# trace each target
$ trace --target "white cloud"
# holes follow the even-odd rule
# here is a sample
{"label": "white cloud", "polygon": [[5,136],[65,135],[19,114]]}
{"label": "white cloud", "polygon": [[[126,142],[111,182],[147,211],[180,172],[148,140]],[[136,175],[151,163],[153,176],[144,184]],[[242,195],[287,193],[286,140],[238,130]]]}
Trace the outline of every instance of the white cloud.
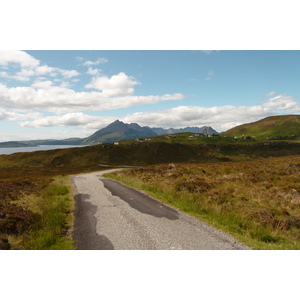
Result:
{"label": "white cloud", "polygon": [[55,70],[55,68],[50,67],[46,65],[41,65],[43,66],[39,66],[35,68],[35,74],[38,75],[47,75],[45,74],[53,73]]}
{"label": "white cloud", "polygon": [[180,93],[177,93],[173,94],[166,94],[160,97],[161,101],[176,100],[181,100],[185,98],[186,97],[182,94]]}
{"label": "white cloud", "polygon": [[[300,111],[299,110],[300,106],[298,104],[294,99],[294,97],[286,95],[278,95],[270,99],[266,102],[261,105],[264,107],[271,108],[275,108],[278,110],[283,110],[289,113],[290,112]],[[274,95],[273,93],[272,96]]]}
{"label": "white cloud", "polygon": [[124,121],[129,122],[136,122],[141,125],[148,126],[156,126],[165,128],[170,127],[179,128],[189,126],[202,126],[209,125],[219,131],[223,131],[238,125],[256,121],[265,117],[285,113],[291,113],[300,112],[300,107],[293,97],[285,95],[278,95],[262,104],[254,106],[227,106],[211,107],[189,106],[181,106],[165,110],[148,112],[142,112],[129,115],[124,118]]}
{"label": "white cloud", "polygon": [[0,76],[6,78],[13,79],[24,82],[31,80],[35,76],[48,75],[54,77],[58,76],[58,74],[62,75],[65,78],[72,78],[81,74],[75,70],[65,70],[63,69],[50,67],[46,65],[41,65],[40,61],[31,56],[27,53],[23,51],[14,50],[12,51],[0,50],[0,66],[6,67],[10,64],[15,64],[21,69],[13,74],[10,74],[6,72],[0,72]]}
{"label": "white cloud", "polygon": [[19,113],[11,111],[7,111],[2,109],[0,109],[0,120],[17,121],[24,120],[41,118],[43,116],[39,113]]}
{"label": "white cloud", "polygon": [[36,68],[40,63],[40,62],[30,55],[23,51],[13,50],[0,50],[0,65],[4,66],[8,66],[9,63],[13,63],[18,64],[23,68]]}
{"label": "white cloud", "polygon": [[52,81],[47,80],[45,81],[37,81],[29,87],[12,87],[10,88],[0,83],[0,106],[2,107],[18,109],[29,109],[42,110],[50,112],[54,112],[59,114],[63,113],[74,112],[81,110],[107,110],[130,107],[131,106],[143,104],[151,104],[171,100],[180,100],[184,98],[184,95],[180,94],[156,96],[152,95],[146,96],[133,96],[131,95],[115,97],[111,97],[111,95],[125,94],[130,91],[130,81],[128,85],[120,83],[120,86],[115,82],[107,84],[106,93],[93,91],[91,92],[75,92],[74,90],[70,89],[68,85],[64,84],[61,86],[54,86]]}
{"label": "white cloud", "polygon": [[27,121],[19,123],[23,127],[33,127],[37,128],[44,127],[59,127],[80,126],[86,129],[92,129],[96,130],[106,126],[112,122],[116,120],[116,117],[103,117],[93,116],[87,115],[81,112],[77,112],[75,113],[69,113],[64,115],[56,116],[50,116],[42,118],[38,118],[32,121]]}
{"label": "white cloud", "polygon": [[84,86],[88,89],[97,89],[102,91],[103,95],[110,96],[121,96],[130,95],[134,93],[134,86],[140,83],[136,81],[135,81],[130,77],[125,74],[126,73],[121,72],[120,74],[114,75],[110,78],[105,76],[98,77],[94,77],[91,82],[91,83]]}
{"label": "white cloud", "polygon": [[[170,128],[169,127],[179,128],[190,126],[204,126],[208,125],[213,127],[216,131],[224,131],[236,126],[247,123],[256,121],[265,117],[272,115],[280,114],[281,102],[278,102],[278,106],[273,106],[275,100],[271,99],[264,104],[255,106],[222,106],[216,107],[184,106],[180,106],[165,110],[134,113],[123,117],[117,117],[111,116],[107,117],[91,116],[80,112],[67,114],[58,116],[41,117],[31,121],[27,121],[20,123],[25,127],[42,127],[61,126],[65,127],[70,126],[78,126],[84,129],[92,129],[96,130],[106,126],[118,118],[127,123],[135,122],[143,126]],[[293,97],[286,96],[290,103],[294,102]],[[298,105],[298,113],[300,109]]]}
{"label": "white cloud", "polygon": [[89,67],[87,72],[86,73],[86,74],[91,75],[99,75],[101,71],[100,69],[94,69],[90,67]]}
{"label": "white cloud", "polygon": [[99,58],[95,61],[92,61],[88,60],[83,63],[84,66],[98,65],[103,64],[108,62],[108,60],[104,58]]}
{"label": "white cloud", "polygon": [[57,71],[63,75],[61,76],[64,76],[66,78],[70,78],[75,77],[81,74],[75,70],[66,70],[58,68],[56,68]]}
{"label": "white cloud", "polygon": [[33,86],[31,87],[42,89],[49,89],[52,85],[53,87],[53,82],[48,80],[44,81],[44,80],[40,81],[37,81],[31,85]]}

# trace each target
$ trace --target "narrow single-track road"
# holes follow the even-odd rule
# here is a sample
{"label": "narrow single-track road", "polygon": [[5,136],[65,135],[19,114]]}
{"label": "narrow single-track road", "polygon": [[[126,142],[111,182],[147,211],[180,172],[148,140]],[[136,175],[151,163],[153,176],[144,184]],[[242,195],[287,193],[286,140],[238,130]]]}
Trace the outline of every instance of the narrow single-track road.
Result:
{"label": "narrow single-track road", "polygon": [[111,172],[116,170],[110,170],[74,176],[73,181],[77,191],[75,198],[76,203],[74,239],[78,250],[114,250],[155,250],[186,250],[190,249],[195,250],[201,249],[206,250],[235,250],[250,249],[222,232],[206,225],[194,218],[162,203],[138,191],[112,180],[102,177],[103,173]]}

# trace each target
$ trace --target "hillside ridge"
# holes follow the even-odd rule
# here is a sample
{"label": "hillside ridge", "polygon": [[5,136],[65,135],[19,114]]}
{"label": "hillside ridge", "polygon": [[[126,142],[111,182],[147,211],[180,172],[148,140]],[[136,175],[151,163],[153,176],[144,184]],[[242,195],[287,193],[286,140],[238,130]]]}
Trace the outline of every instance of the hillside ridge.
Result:
{"label": "hillside ridge", "polygon": [[289,139],[293,138],[300,137],[300,115],[282,115],[278,116],[272,116],[253,122],[241,125],[235,127],[230,129],[222,134],[222,136],[235,137],[250,136],[255,138],[276,139]]}

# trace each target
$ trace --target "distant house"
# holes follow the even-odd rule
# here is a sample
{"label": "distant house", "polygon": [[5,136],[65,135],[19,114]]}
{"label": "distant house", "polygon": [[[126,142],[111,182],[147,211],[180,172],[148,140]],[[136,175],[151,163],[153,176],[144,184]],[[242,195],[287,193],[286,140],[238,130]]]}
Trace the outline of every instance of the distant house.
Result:
{"label": "distant house", "polygon": [[119,142],[115,142],[114,145],[119,145]]}

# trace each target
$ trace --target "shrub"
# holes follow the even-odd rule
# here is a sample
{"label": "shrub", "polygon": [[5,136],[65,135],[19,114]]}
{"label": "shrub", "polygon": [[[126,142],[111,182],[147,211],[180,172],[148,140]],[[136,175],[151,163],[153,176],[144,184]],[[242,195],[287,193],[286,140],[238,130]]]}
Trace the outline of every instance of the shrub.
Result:
{"label": "shrub", "polygon": [[11,204],[3,205],[0,204],[0,233],[5,234],[20,234],[32,227],[33,225],[37,215],[32,212],[29,210],[23,209],[22,207],[15,205]]}

